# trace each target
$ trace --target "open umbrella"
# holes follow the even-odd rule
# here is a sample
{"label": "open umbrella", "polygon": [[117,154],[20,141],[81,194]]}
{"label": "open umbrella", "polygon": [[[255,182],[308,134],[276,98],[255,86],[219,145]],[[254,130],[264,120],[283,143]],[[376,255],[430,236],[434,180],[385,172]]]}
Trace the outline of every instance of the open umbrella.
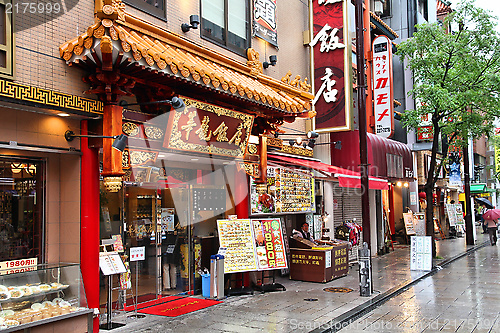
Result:
{"label": "open umbrella", "polygon": [[495,220],[499,218],[500,218],[500,209],[490,209],[483,214],[483,218],[486,220]]}
{"label": "open umbrella", "polygon": [[479,204],[483,204],[487,207],[485,208],[491,209],[495,208],[491,202],[488,199],[480,197],[479,198],[475,198],[476,202],[481,203]]}

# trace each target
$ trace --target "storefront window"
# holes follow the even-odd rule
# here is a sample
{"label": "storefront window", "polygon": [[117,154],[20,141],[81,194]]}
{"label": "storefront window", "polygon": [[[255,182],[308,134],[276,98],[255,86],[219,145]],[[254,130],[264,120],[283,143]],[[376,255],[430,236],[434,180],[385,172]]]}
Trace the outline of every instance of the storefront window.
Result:
{"label": "storefront window", "polygon": [[0,261],[13,260],[27,258],[37,258],[39,263],[42,258],[43,204],[43,161],[15,159],[0,157]]}

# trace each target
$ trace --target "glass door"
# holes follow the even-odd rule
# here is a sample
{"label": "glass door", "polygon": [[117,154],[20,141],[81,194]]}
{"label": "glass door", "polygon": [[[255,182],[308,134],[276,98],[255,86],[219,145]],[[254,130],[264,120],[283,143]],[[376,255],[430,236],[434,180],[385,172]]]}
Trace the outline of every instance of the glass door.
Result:
{"label": "glass door", "polygon": [[[129,255],[131,276],[132,295],[137,295],[138,304],[158,298],[160,288],[158,284],[159,276],[159,258],[161,246],[161,237],[158,237],[159,226],[157,222],[157,192],[155,188],[151,188],[135,186],[124,186],[124,217],[125,227],[124,244],[130,255],[130,249],[139,248],[144,248],[144,259],[135,261]],[[132,299],[127,299],[126,305],[130,305]]]}

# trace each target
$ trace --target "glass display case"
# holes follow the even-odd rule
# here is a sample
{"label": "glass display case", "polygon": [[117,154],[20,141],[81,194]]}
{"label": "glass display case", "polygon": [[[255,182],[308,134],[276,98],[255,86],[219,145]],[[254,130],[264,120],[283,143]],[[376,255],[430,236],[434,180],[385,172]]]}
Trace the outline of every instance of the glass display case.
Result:
{"label": "glass display case", "polygon": [[65,319],[91,314],[92,310],[88,309],[80,271],[80,264],[68,264],[66,265],[42,265],[22,267],[12,267],[5,270],[0,270],[0,330],[15,331],[35,326],[46,324]]}

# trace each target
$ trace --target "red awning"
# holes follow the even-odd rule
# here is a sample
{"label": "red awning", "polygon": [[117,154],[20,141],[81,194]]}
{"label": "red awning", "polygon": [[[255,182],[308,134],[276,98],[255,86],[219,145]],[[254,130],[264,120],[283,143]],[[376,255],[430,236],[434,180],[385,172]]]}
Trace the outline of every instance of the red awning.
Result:
{"label": "red awning", "polygon": [[[317,161],[290,157],[286,156],[269,154],[268,157],[277,162],[285,162],[285,163],[299,166],[318,171],[322,173],[328,173],[332,176],[338,178],[340,187],[361,188],[361,176],[359,172],[346,169],[334,166]],[[369,189],[386,190],[389,188],[387,180],[374,177],[369,177]]]}

